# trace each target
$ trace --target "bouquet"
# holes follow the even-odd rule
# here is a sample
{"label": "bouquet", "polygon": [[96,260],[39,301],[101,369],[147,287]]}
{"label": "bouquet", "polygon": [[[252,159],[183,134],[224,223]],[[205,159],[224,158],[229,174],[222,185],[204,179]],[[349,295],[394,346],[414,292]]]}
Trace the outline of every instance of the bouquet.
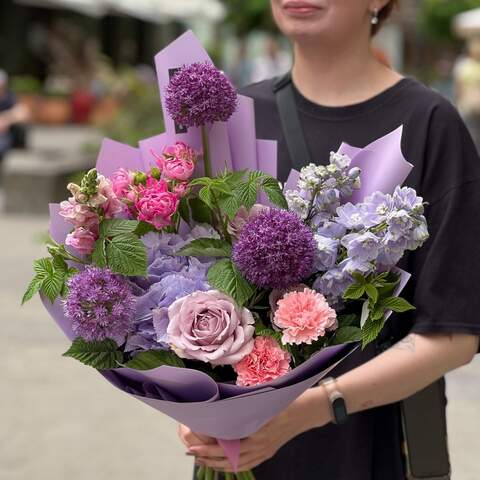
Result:
{"label": "bouquet", "polygon": [[[68,184],[70,197],[59,205],[51,205],[51,239],[46,246],[50,255],[34,263],[35,276],[23,297],[24,303],[39,291],[45,306],[73,344],[64,354],[98,370],[110,383],[201,433],[217,438],[236,471],[240,439],[250,435],[325,375],[361,344],[362,348],[378,337],[390,313],[407,311],[414,307],[398,296],[409,276],[395,267],[406,251],[418,248],[428,239],[423,200],[412,189],[400,186],[411,168],[400,153],[401,128],[363,149],[342,145],[324,165],[312,165],[292,174],[283,189],[276,179],[275,143],[255,138],[252,100],[238,96],[225,75],[215,67],[189,31],[155,57],[168,132],[140,142],[139,150],[110,140],[103,141],[96,168],[88,172],[79,184]],[[213,471],[201,468],[197,477],[211,479]],[[236,472],[238,479],[252,479],[252,472]]]}

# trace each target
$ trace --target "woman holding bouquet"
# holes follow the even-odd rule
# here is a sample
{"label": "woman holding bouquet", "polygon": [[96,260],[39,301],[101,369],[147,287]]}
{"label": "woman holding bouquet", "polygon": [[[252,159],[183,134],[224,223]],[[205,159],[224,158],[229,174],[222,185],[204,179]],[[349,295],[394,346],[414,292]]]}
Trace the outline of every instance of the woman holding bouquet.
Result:
{"label": "woman holding bouquet", "polygon": [[[402,151],[405,157],[415,167],[406,182],[428,201],[427,216],[431,237],[423,248],[406,256],[400,264],[413,274],[406,295],[417,308],[410,316],[390,319],[380,341],[364,350],[356,352],[333,373],[334,381],[309,390],[252,437],[242,440],[239,470],[253,469],[258,480],[268,479],[403,480],[406,475],[401,449],[401,427],[400,402],[441,378],[446,373],[470,362],[479,349],[480,322],[476,272],[480,271],[480,252],[476,244],[480,234],[480,161],[468,132],[454,108],[444,99],[415,80],[403,77],[377,60],[371,51],[371,38],[392,11],[394,0],[271,0],[272,13],[279,29],[292,41],[295,59],[291,74],[280,82],[270,79],[247,87],[242,93],[255,98],[257,137],[278,140],[278,178],[284,181],[293,167],[297,169],[309,162],[309,158],[291,158],[276,103],[276,91],[287,86],[292,89],[303,135],[313,163],[323,163],[342,141],[361,147],[403,125]],[[179,435],[198,463],[228,472],[231,468],[222,449],[213,441],[182,426]],[[347,418],[331,407],[333,396],[344,398]]]}

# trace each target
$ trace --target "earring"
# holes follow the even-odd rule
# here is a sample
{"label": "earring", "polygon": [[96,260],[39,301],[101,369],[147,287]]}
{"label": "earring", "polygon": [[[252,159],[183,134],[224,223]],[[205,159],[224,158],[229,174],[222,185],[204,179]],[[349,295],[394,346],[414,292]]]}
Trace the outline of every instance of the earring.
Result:
{"label": "earring", "polygon": [[372,15],[371,22],[372,25],[377,25],[379,22],[379,12],[378,8],[375,8]]}

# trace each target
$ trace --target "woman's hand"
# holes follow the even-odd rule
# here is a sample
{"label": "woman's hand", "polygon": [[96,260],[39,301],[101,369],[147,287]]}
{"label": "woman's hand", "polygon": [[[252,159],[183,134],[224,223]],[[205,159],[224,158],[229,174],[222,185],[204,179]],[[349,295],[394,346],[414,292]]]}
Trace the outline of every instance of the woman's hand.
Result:
{"label": "woman's hand", "polygon": [[[308,390],[298,398],[285,410],[275,417],[252,436],[241,441],[238,471],[250,470],[267,460],[273,457],[280,448],[293,438],[302,433],[313,428],[323,426],[331,421],[331,414],[329,402],[324,388],[320,387]],[[188,449],[188,453],[195,455],[197,462],[220,471],[232,471],[232,467],[227,459],[223,450],[214,439],[196,434],[185,427],[181,427],[181,437]]]}

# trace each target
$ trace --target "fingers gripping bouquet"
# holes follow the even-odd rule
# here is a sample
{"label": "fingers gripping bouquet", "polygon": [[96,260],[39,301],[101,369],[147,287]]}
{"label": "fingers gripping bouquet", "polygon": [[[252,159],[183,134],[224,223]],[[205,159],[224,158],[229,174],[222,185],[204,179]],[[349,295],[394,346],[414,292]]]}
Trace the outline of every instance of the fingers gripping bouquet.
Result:
{"label": "fingers gripping bouquet", "polygon": [[[364,346],[378,338],[390,311],[401,312],[414,308],[398,295],[409,276],[394,267],[406,251],[418,248],[428,237],[422,201],[412,189],[399,187],[410,170],[400,151],[401,128],[363,149],[342,145],[325,166],[308,165],[300,173],[293,171],[284,192],[276,180],[276,143],[256,139],[252,100],[237,95],[226,76],[215,68],[190,31],[157,55],[156,61],[167,132],[141,142],[137,149],[105,139],[95,168],[86,174],[79,185],[69,184],[70,197],[59,205],[51,205],[51,240],[47,246],[50,256],[34,262],[35,275],[22,301],[26,301],[39,291],[45,306],[73,344],[65,354],[95,368],[113,385],[203,434],[217,438],[236,471],[240,439],[249,436],[320,379],[360,343]],[[213,471],[201,468],[199,478],[212,478]],[[236,472],[239,479],[253,478],[251,472]]]}

